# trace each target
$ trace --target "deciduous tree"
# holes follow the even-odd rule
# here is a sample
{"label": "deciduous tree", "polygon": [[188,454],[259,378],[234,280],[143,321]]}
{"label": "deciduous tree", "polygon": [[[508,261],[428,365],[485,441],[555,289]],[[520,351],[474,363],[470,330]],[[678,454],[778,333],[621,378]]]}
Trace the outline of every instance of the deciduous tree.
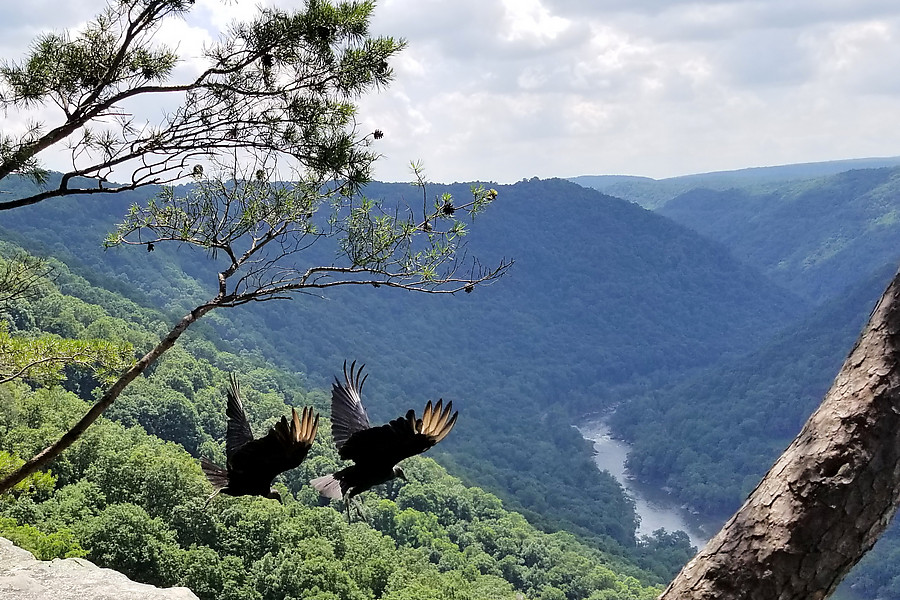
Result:
{"label": "deciduous tree", "polygon": [[11,335],[9,313],[16,313],[21,304],[54,291],[51,280],[53,271],[49,262],[22,252],[18,252],[6,260],[0,255],[0,384],[19,379],[26,379],[45,384],[55,383],[64,378],[63,369],[68,365],[92,371],[97,378],[112,381],[133,362],[133,351],[130,344],[99,339],[68,339],[54,334],[26,335]]}

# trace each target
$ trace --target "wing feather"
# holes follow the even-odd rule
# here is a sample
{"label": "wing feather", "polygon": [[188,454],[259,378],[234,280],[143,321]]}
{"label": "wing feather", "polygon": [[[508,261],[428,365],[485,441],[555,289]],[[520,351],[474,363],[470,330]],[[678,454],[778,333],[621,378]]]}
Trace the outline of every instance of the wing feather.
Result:
{"label": "wing feather", "polygon": [[456,422],[458,415],[458,411],[452,415],[452,416],[444,425],[434,436],[435,444],[441,441],[447,436],[454,426]]}
{"label": "wing feather", "polygon": [[[384,425],[357,432],[339,450],[340,457],[346,460],[354,460],[357,464],[382,465],[392,466],[404,459],[427,450],[443,439],[452,430],[458,416],[458,411],[448,418],[452,406],[452,402],[436,416],[442,403],[439,401],[438,405],[431,405],[430,416],[428,403],[425,408],[422,419],[416,419],[415,411],[409,410],[406,414]],[[426,427],[426,417],[430,422]]]}
{"label": "wing feather", "polygon": [[445,421],[452,410],[452,401],[449,401],[443,411],[440,415],[440,421]]}
{"label": "wing feather", "polygon": [[369,420],[361,399],[361,392],[368,375],[361,376],[365,365],[361,365],[357,370],[355,360],[351,365],[348,373],[346,361],[344,361],[343,369],[344,375],[344,384],[335,379],[332,391],[332,432],[336,448],[340,451],[350,437],[359,432],[370,428]]}
{"label": "wing feather", "polygon": [[340,481],[332,474],[320,477],[311,480],[310,483],[319,493],[328,498],[339,500],[343,497],[343,492]]}
{"label": "wing feather", "polygon": [[433,414],[436,415],[427,423],[423,422],[423,426],[421,433],[426,435],[433,436],[438,435],[447,424],[449,412],[452,410],[452,402],[449,402],[442,410],[442,400],[439,400],[437,404],[435,405]]}
{"label": "wing feather", "polygon": [[228,486],[229,482],[228,472],[222,468],[205,458],[201,457],[200,461],[202,470],[210,482],[217,490]]}
{"label": "wing feather", "polygon": [[[296,411],[292,406],[292,416],[290,426],[290,443],[298,443],[303,432],[301,422]],[[304,407],[303,415],[305,419],[306,411]]]}
{"label": "wing feather", "polygon": [[[430,401],[429,399],[423,412],[422,421],[422,431],[427,430],[430,426],[434,414],[434,410],[431,399]],[[438,403],[438,411],[440,405]]]}
{"label": "wing feather", "polygon": [[295,468],[305,459],[317,433],[319,415],[314,413],[311,407],[303,408],[301,419],[293,407],[290,421],[283,416],[269,431],[265,436],[244,445],[229,461],[229,471],[232,475],[232,479],[241,478],[248,483],[253,482],[261,486],[268,486],[275,477],[282,472]]}
{"label": "wing feather", "polygon": [[230,387],[225,390],[227,399],[226,408],[227,423],[226,428],[226,455],[229,459],[244,445],[253,440],[253,436],[242,404],[239,385],[236,373],[231,373],[230,378]]}

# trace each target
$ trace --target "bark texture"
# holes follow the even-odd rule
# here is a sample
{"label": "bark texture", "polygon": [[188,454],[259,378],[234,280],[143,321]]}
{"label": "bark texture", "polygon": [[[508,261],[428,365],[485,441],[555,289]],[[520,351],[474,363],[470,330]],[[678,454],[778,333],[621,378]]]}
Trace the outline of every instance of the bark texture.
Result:
{"label": "bark texture", "polygon": [[900,501],[900,283],[899,273],[888,287],[822,403],[798,435],[733,517],[693,560],[689,562],[661,596],[660,600],[690,599],[793,600],[817,600],[827,597],[887,527]]}

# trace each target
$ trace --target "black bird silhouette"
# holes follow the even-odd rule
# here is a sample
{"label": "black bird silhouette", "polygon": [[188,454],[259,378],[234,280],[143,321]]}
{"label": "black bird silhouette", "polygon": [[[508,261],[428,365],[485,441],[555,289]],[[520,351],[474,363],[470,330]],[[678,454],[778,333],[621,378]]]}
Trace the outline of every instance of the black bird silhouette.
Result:
{"label": "black bird silhouette", "polygon": [[280,495],[270,484],[279,473],[298,467],[305,458],[314,440],[317,431],[319,415],[314,413],[311,407],[304,408],[300,419],[292,406],[290,423],[284,416],[262,438],[254,439],[241,402],[239,385],[236,376],[231,374],[231,387],[226,390],[227,399],[226,414],[227,418],[226,441],[227,471],[205,459],[201,459],[201,467],[216,490],[207,500],[207,505],[217,493],[235,496],[244,495],[256,495],[281,501]]}
{"label": "black bird silhouette", "polygon": [[444,407],[441,399],[435,405],[429,400],[419,420],[411,409],[405,415],[379,427],[371,427],[361,399],[361,391],[367,376],[360,378],[365,365],[356,370],[354,360],[348,374],[346,360],[343,367],[345,381],[344,385],[335,379],[332,392],[332,434],[340,457],[345,460],[352,460],[355,464],[329,475],[313,479],[311,483],[323,496],[334,499],[343,498],[349,515],[350,500],[363,491],[397,477],[407,480],[403,470],[397,463],[404,459],[423,452],[435,445],[447,436],[457,420],[458,412],[452,412],[452,401]]}

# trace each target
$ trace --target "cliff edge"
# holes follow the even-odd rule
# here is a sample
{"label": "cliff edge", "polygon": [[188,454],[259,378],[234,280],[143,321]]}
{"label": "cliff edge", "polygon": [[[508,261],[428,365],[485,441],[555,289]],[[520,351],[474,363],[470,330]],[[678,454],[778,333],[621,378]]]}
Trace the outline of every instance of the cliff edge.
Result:
{"label": "cliff edge", "polygon": [[150,585],[134,582],[124,575],[113,570],[99,567],[84,559],[74,558],[39,561],[29,552],[16,546],[4,538],[0,538],[0,600],[199,600],[188,588],[181,587],[162,589]]}

